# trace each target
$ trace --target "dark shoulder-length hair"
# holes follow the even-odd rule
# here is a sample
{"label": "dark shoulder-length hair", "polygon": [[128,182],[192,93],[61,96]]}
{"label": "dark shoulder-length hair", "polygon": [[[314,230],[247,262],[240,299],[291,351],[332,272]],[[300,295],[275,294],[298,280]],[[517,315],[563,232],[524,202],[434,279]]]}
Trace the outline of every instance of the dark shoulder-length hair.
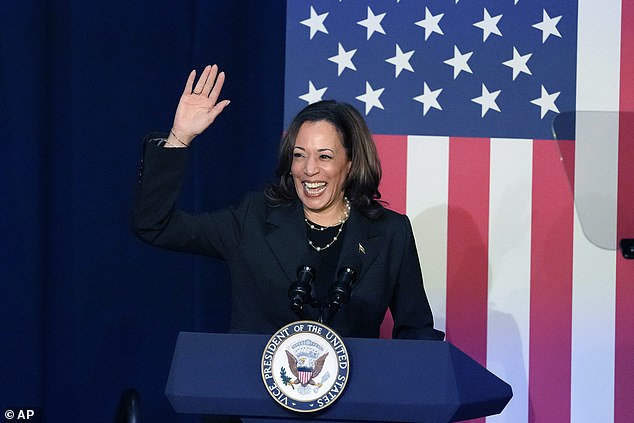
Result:
{"label": "dark shoulder-length hair", "polygon": [[267,185],[265,192],[268,204],[272,206],[281,206],[289,204],[297,198],[293,177],[290,173],[293,159],[293,152],[295,141],[301,126],[306,122],[327,121],[335,127],[340,136],[348,158],[351,162],[351,168],[344,186],[344,192],[353,207],[369,218],[376,219],[382,216],[383,210],[381,195],[378,189],[382,174],[381,167],[375,144],[365,121],[359,112],[349,104],[332,100],[326,100],[311,104],[299,112],[293,120],[281,140],[278,153],[278,161],[275,174],[279,178],[278,182]]}

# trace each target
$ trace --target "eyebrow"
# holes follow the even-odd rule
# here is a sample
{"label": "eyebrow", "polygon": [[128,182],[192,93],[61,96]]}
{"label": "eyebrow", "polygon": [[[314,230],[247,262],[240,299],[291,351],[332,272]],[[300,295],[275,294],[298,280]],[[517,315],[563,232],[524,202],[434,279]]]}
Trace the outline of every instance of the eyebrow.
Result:
{"label": "eyebrow", "polygon": [[[329,151],[333,153],[336,153],[336,150],[329,148],[322,148],[317,150],[317,152],[320,152]],[[294,149],[299,149],[303,151],[307,151],[306,150],[304,147],[296,146],[295,145]]]}

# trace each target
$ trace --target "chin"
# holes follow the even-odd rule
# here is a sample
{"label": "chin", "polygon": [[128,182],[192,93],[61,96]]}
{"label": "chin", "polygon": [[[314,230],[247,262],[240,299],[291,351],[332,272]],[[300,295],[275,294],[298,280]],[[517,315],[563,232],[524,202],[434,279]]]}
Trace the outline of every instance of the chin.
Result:
{"label": "chin", "polygon": [[306,208],[316,212],[324,209],[328,203],[327,197],[323,194],[314,197],[303,194],[299,195],[299,199]]}
{"label": "chin", "polygon": [[304,206],[312,210],[319,210],[323,208],[325,204],[325,202],[320,198],[311,197],[307,196],[299,196],[300,200]]}

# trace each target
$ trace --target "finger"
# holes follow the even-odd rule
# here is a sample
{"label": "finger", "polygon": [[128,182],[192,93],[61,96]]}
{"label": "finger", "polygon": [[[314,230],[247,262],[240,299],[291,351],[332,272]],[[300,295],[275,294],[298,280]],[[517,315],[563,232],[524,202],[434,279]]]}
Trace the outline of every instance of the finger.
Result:
{"label": "finger", "polygon": [[192,70],[189,75],[184,88],[183,94],[189,94],[192,92],[192,88],[194,80],[195,80],[196,72],[195,70]]}
{"label": "finger", "polygon": [[203,89],[203,92],[200,94],[208,97],[214,85],[218,71],[218,66],[214,64],[211,68]]}
{"label": "finger", "polygon": [[225,75],[224,71],[219,73],[217,77],[214,85],[209,96],[209,97],[213,104],[215,104],[218,99],[225,81]]}
{"label": "finger", "polygon": [[193,93],[196,94],[201,94],[203,90],[205,84],[208,78],[209,74],[211,70],[211,66],[207,65],[204,69],[201,75],[196,84],[195,88],[193,89]]}
{"label": "finger", "polygon": [[224,108],[230,104],[230,100],[223,100],[223,101],[215,105],[210,112],[211,123],[212,122],[216,119],[216,118],[224,109]]}

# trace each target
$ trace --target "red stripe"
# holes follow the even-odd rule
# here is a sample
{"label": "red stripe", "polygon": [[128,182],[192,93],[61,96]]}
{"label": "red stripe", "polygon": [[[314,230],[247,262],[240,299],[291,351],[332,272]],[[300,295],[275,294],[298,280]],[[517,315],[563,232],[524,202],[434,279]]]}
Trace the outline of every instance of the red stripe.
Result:
{"label": "red stripe", "polygon": [[463,138],[451,138],[449,147],[447,247],[447,304],[446,317],[447,339],[481,364],[486,366],[487,320],[488,254],[489,210],[489,181],[490,143],[489,139]]}
{"label": "red stripe", "polygon": [[566,157],[574,157],[574,142],[537,141],[533,142],[533,169],[531,249],[530,328],[529,355],[529,422],[570,423],[572,299],[572,272],[573,226],[574,210],[572,182],[560,161],[560,148]]}
{"label": "red stripe", "polygon": [[[619,249],[616,260],[616,302],[615,337],[615,423],[622,423],[631,422],[634,415],[634,270],[634,260],[626,260]],[[624,238],[634,238],[634,185],[632,181],[634,177],[634,126],[631,115],[627,124],[621,118],[620,129],[618,195],[617,226],[617,240]]]}
{"label": "red stripe", "polygon": [[[407,136],[373,135],[373,136],[381,162],[383,174],[379,189],[382,195],[382,199],[389,202],[387,207],[400,213],[406,213],[406,194],[407,172]],[[381,326],[380,333],[381,338],[392,338],[393,319],[388,309],[385,319]]]}
{"label": "red stripe", "polygon": [[[634,238],[634,114],[634,53],[633,49],[634,45],[634,3],[623,1],[622,6],[620,100],[620,110],[627,113],[621,115],[619,126],[618,192],[617,197],[617,240],[624,238]],[[634,260],[626,260],[617,250],[616,277],[615,356],[615,398],[614,423],[631,422],[634,414],[634,347]]]}
{"label": "red stripe", "polygon": [[374,139],[381,162],[382,170],[382,179],[379,189],[382,195],[382,199],[388,202],[388,208],[401,213],[406,213],[406,194],[407,172],[407,136],[373,135]]}

